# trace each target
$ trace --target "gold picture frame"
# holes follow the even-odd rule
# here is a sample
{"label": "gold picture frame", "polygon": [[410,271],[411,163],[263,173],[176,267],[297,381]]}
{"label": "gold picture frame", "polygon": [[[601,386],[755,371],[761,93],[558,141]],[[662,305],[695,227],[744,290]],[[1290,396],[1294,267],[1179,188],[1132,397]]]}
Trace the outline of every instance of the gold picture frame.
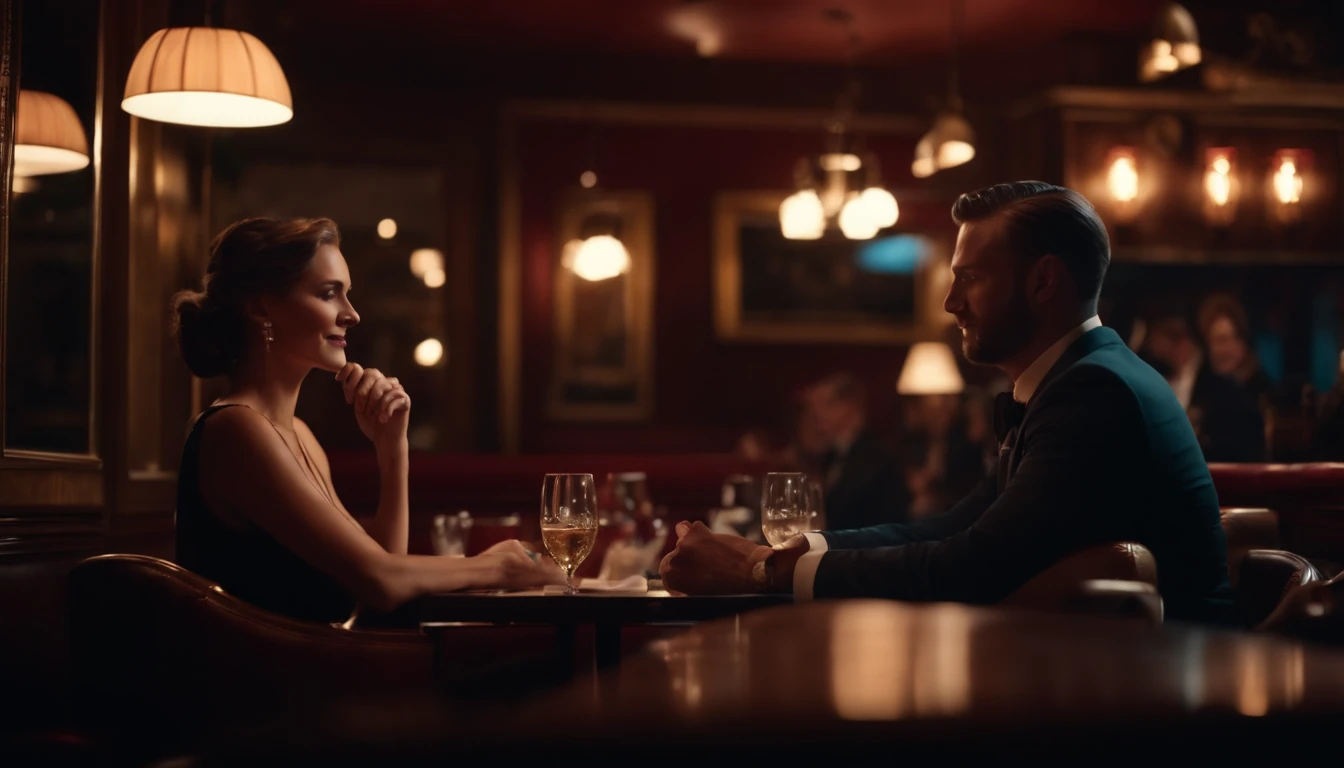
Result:
{"label": "gold picture frame", "polygon": [[[920,238],[923,254],[910,274],[896,277],[839,270],[852,287],[854,280],[866,280],[906,294],[893,303],[901,305],[897,311],[877,312],[848,305],[839,309],[834,307],[836,296],[844,297],[840,289],[832,292],[830,309],[800,308],[793,312],[787,306],[766,312],[755,311],[744,302],[744,289],[752,279],[744,264],[743,242],[744,226],[753,225],[759,230],[778,226],[778,210],[788,191],[729,191],[718,194],[714,206],[714,244],[713,265],[716,336],[722,341],[744,343],[821,343],[891,345],[908,344],[927,336],[939,327],[946,269],[936,267],[948,263],[948,244],[932,238]],[[833,235],[830,240],[792,241],[789,246],[806,256],[809,249],[842,247]],[[810,286],[825,292],[825,281],[811,280]],[[846,241],[858,249],[866,241]]]}
{"label": "gold picture frame", "polygon": [[[555,336],[547,416],[557,421],[628,422],[648,420],[653,414],[653,336],[655,259],[652,194],[641,191],[577,191],[562,196],[557,216],[553,274]],[[630,260],[625,273],[600,280],[587,280],[577,275],[572,261],[582,240],[594,234],[614,234],[624,246]]]}

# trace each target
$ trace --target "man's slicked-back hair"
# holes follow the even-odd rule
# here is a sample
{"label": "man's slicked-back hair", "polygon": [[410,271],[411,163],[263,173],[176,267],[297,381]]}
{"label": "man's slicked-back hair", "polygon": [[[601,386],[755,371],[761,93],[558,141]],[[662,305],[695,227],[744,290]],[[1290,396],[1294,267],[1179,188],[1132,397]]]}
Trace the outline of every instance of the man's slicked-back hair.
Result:
{"label": "man's slicked-back hair", "polygon": [[1109,239],[1104,225],[1091,203],[1079,193],[1068,188],[1038,181],[1020,181],[999,184],[961,195],[953,205],[952,218],[957,225],[980,221],[1002,213],[1005,238],[1008,246],[1028,264],[1047,254],[1053,254],[1061,260],[1073,276],[1081,294],[1094,300],[1098,297],[1110,260]]}

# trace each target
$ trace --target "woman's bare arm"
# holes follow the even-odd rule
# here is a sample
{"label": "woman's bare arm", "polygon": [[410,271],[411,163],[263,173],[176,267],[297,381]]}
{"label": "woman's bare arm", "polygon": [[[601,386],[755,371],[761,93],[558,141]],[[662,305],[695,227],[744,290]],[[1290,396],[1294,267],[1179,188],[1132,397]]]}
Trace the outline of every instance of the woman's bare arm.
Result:
{"label": "woman's bare arm", "polygon": [[[404,449],[394,456],[378,455],[380,491],[378,508],[374,520],[361,524],[366,532],[387,551],[394,554],[406,554],[408,550],[409,529],[408,454]],[[307,425],[296,417],[294,421],[297,435],[301,439],[315,462],[328,491],[338,506],[347,515],[351,515],[337,495],[332,479],[328,457]]]}
{"label": "woman's bare arm", "polygon": [[562,574],[548,563],[533,562],[522,550],[498,550],[468,559],[410,555],[388,552],[352,519],[336,511],[309,481],[278,434],[261,415],[244,408],[228,408],[213,415],[202,434],[200,476],[203,496],[210,507],[220,506],[257,525],[315,569],[327,575],[370,608],[384,612],[426,593],[476,588],[525,588],[564,582]]}

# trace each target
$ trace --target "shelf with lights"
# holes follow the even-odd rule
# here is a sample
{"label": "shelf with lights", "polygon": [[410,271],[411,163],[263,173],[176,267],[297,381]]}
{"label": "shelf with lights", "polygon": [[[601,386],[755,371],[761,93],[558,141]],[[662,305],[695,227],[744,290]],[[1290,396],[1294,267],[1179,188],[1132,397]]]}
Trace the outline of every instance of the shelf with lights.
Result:
{"label": "shelf with lights", "polygon": [[1244,104],[1223,93],[1093,89],[1056,89],[1017,109],[1016,175],[1053,181],[1077,189],[1091,200],[1109,227],[1116,252],[1145,261],[1250,263],[1254,261],[1308,263],[1344,256],[1344,201],[1339,174],[1344,166],[1344,109],[1326,104]]}

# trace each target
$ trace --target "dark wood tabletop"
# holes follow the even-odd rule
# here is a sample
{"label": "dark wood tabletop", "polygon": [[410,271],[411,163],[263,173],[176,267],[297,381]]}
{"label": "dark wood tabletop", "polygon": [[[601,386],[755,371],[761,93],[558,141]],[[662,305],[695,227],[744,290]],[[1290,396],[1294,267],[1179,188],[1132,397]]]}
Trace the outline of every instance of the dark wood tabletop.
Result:
{"label": "dark wood tabletop", "polygon": [[1121,619],[1051,615],[949,604],[919,605],[882,601],[832,601],[770,608],[700,625],[622,660],[618,667],[499,707],[455,706],[450,699],[332,701],[328,710],[300,713],[307,721],[288,721],[281,735],[299,753],[313,756],[313,743],[334,754],[358,732],[359,744],[388,765],[396,758],[464,757],[625,758],[679,762],[705,755],[747,761],[809,754],[834,758],[939,758],[1011,754],[1049,761],[1110,758],[1123,762],[1187,755],[1204,759],[1287,753],[1334,744],[1344,707],[1344,651],[1265,636],[1176,625],[1156,627]]}
{"label": "dark wood tabletop", "polygon": [[669,622],[695,622],[732,616],[745,612],[792,603],[792,596],[754,594],[711,596],[674,595],[662,589],[651,589],[642,594],[618,593],[545,594],[541,591],[449,593],[426,596],[419,601],[419,616],[422,627],[431,628],[439,624],[457,622],[630,625]]}

